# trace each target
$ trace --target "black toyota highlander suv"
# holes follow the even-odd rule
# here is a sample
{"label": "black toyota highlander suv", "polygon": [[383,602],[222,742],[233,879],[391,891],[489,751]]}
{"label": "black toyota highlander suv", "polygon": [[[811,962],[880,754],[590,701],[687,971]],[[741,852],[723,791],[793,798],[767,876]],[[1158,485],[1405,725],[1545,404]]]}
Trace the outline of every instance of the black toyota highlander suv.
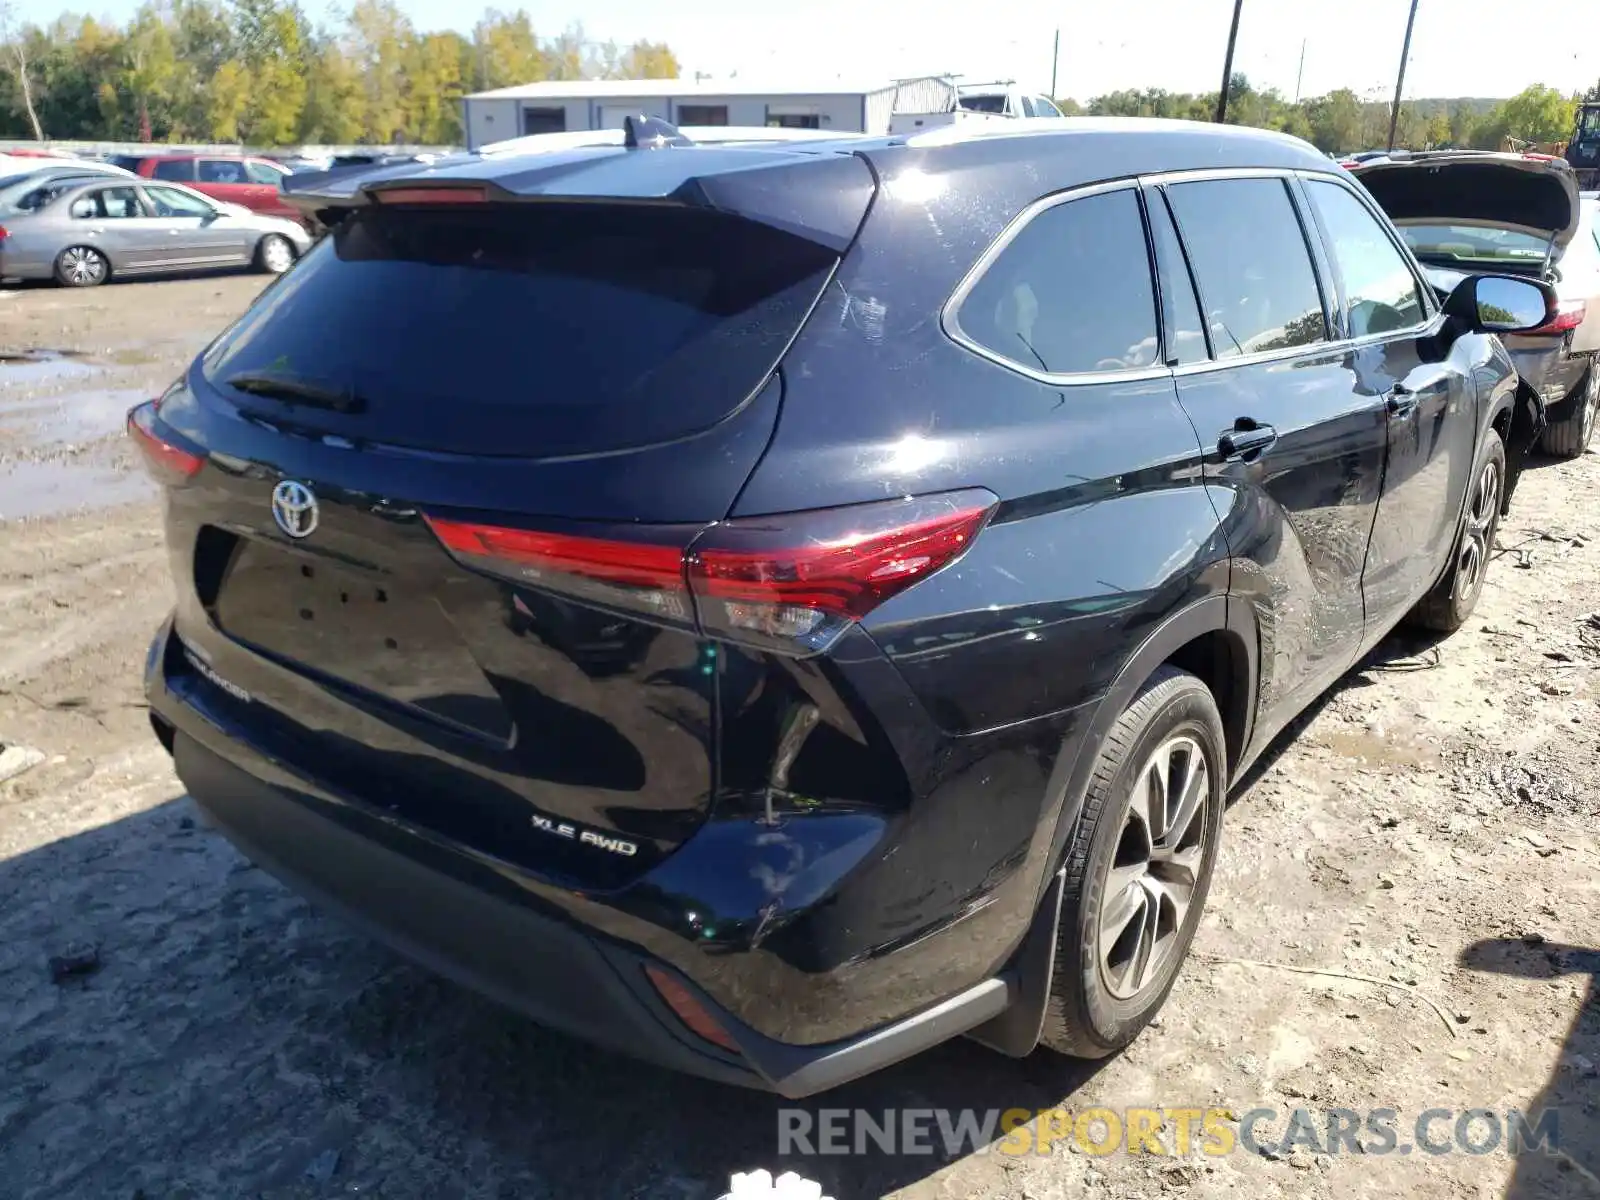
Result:
{"label": "black toyota highlander suv", "polygon": [[1548,321],[1554,297],[1539,281],[1473,275],[1439,296],[1360,185],[1305,143],[1272,133],[1154,121],[1040,121],[964,135],[698,143],[640,117],[611,143],[472,155],[315,177],[293,200],[330,233],[129,424],[163,490],[177,608],[151,646],[146,679],[155,728],[201,811],[251,858],[424,963],[556,1027],[685,1071],[799,1097],[963,1033],[1019,1057],[1039,1045],[1102,1056],[1128,1043],[1163,1004],[1197,925],[1217,856],[1226,793],[1278,731],[1407,615],[1438,631],[1460,626],[1479,595],[1498,518],[1537,423],[1496,336]]}

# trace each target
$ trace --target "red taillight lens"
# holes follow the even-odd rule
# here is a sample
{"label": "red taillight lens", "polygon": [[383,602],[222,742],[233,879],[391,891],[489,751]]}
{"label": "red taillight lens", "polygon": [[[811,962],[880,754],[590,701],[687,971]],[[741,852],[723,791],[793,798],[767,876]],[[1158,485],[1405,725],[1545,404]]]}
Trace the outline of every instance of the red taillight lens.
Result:
{"label": "red taillight lens", "polygon": [[1587,305],[1584,300],[1565,301],[1560,304],[1551,320],[1538,328],[1527,331],[1528,335],[1559,335],[1578,328],[1586,318]]}
{"label": "red taillight lens", "polygon": [[739,1046],[721,1027],[689,989],[667,971],[652,965],[646,965],[644,971],[654,988],[682,1023],[700,1037],[725,1049],[738,1053]]}
{"label": "red taillight lens", "polygon": [[517,581],[655,617],[666,622],[687,624],[693,619],[683,569],[683,547],[694,530],[657,530],[662,541],[627,541],[459,522],[430,516],[427,521],[440,540],[459,560]]}
{"label": "red taillight lens", "polygon": [[935,496],[736,521],[712,527],[693,545],[688,574],[701,623],[707,632],[821,650],[846,626],[901,591],[960,557],[992,512],[997,500],[989,492],[975,490]]}
{"label": "red taillight lens", "polygon": [[800,654],[825,649],[845,628],[894,595],[959,558],[998,504],[991,492],[975,490],[768,517],[736,520],[704,528],[645,527],[621,539],[509,528],[429,516],[426,521],[457,560],[511,580],[676,625],[697,624],[704,633]]}
{"label": "red taillight lens", "polygon": [[0,240],[4,240],[9,237],[9,231],[4,226],[0,226]]}
{"label": "red taillight lens", "polygon": [[190,481],[204,466],[204,458],[162,437],[156,430],[157,401],[148,401],[129,410],[126,430],[141,452],[150,474],[160,482],[170,486],[180,486]]}

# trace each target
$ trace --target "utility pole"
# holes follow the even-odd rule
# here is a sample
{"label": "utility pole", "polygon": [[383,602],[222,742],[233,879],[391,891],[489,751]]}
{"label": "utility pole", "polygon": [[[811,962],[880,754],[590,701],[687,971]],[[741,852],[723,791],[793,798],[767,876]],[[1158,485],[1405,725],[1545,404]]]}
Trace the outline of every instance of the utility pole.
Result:
{"label": "utility pole", "polygon": [[1390,122],[1387,148],[1392,151],[1395,146],[1397,127],[1409,51],[1419,0],[1412,0],[1404,40]]}
{"label": "utility pole", "polygon": [[1302,47],[1297,74],[1297,80],[1294,104],[1299,105],[1301,98],[1304,66],[1307,42],[1303,38]]}
{"label": "utility pole", "polygon": [[1054,101],[1057,94],[1057,81],[1059,61],[1060,31],[1059,27],[1055,30],[1052,65],[1050,100]]}
{"label": "utility pole", "polygon": [[1233,15],[1228,40],[1222,80],[1215,117],[1216,123],[1224,123],[1231,80],[1232,69],[1236,40],[1239,26],[1243,0],[1235,0]]}

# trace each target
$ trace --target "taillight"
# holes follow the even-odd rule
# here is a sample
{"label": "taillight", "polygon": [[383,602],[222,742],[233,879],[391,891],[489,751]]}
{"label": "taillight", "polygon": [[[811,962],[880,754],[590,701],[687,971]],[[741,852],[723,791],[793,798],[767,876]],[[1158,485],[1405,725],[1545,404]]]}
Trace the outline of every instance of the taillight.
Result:
{"label": "taillight", "polygon": [[459,187],[422,187],[373,189],[368,193],[374,201],[386,204],[470,204],[487,202],[487,190],[481,187]]}
{"label": "taillight", "polygon": [[1537,328],[1525,332],[1529,335],[1560,335],[1575,329],[1581,325],[1586,317],[1586,302],[1582,300],[1561,301],[1552,320]]}
{"label": "taillight", "polygon": [[884,601],[958,559],[993,512],[998,500],[982,488],[958,492],[766,517],[738,519],[701,528],[643,527],[627,530],[627,537],[596,537],[501,527],[430,516],[426,520],[447,549],[461,562],[511,580],[676,625],[697,624],[702,633],[801,654],[824,650],[842,631]]}
{"label": "taillight", "polygon": [[8,230],[2,225],[0,225],[0,240],[4,240],[10,236]]}
{"label": "taillight", "polygon": [[148,471],[157,481],[170,486],[181,486],[189,482],[204,466],[204,457],[190,451],[163,437],[156,429],[157,401],[148,401],[130,409],[127,419],[127,431],[142,453]]}
{"label": "taillight", "polygon": [[651,616],[672,624],[689,623],[692,619],[683,568],[683,546],[696,530],[657,530],[663,541],[621,540],[510,528],[429,517],[428,524],[458,560],[519,582]]}
{"label": "taillight", "polygon": [[689,579],[701,624],[706,632],[790,648],[822,649],[844,628],[902,590],[960,557],[994,509],[994,495],[976,490],[763,518],[736,520],[711,527],[690,549]]}

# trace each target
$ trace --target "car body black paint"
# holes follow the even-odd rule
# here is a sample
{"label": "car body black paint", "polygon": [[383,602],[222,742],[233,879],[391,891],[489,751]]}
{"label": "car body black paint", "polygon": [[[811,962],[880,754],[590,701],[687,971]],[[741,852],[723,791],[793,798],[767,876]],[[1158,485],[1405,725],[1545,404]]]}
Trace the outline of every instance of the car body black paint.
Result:
{"label": "car body black paint", "polygon": [[[262,805],[289,804],[623,955],[669,965],[748,1039],[754,1073],[775,1087],[870,1040],[915,1049],[929,1029],[956,1032],[961,1020],[915,1021],[957,997],[984,1020],[1034,915],[1054,873],[1105,730],[1151,670],[1202,645],[1218,664],[1234,772],[1401,616],[1445,566],[1473,452],[1515,383],[1496,339],[1443,326],[1352,342],[1317,223],[1306,215],[1297,172],[1349,186],[1332,163],[1293,139],[1230,128],[1094,121],[997,137],[797,143],[793,150],[597,150],[548,164],[470,159],[339,175],[337,203],[359,203],[366,182],[488,178],[514,196],[519,180],[560,178],[563,197],[701,204],[713,193],[844,251],[832,278],[772,377],[722,422],[670,443],[554,460],[438,453],[319,431],[317,419],[250,420],[196,366],[161,404],[162,427],[209,457],[194,482],[166,494],[167,530],[179,601],[146,673],[153,712],[171,728],[201,804],[218,771],[184,746],[199,746],[260,783]],[[1143,209],[1164,218],[1162,187],[1201,171],[1279,180],[1295,200],[1325,308],[1326,338],[1276,355],[1062,379],[993,361],[952,338],[950,303],[987,250],[1039,201],[1107,183],[1133,188]],[[878,606],[819,656],[789,656],[583,603],[458,566],[428,529],[423,514],[625,541],[642,537],[685,545],[708,524],[977,487],[999,498],[989,522],[955,562]],[[272,525],[267,499],[279,478],[308,483],[323,504],[317,533],[295,542]],[[527,982],[476,945],[458,972],[496,995]],[[626,856],[539,834],[534,815],[637,844]],[[877,194],[784,199],[787,189],[858,187],[838,157],[865,160]],[[1169,334],[1181,292],[1167,244],[1156,281]],[[1406,427],[1393,421],[1385,399],[1399,382],[1422,396]],[[1231,457],[1224,437],[1251,433],[1239,419],[1273,427],[1272,441]],[[738,1074],[725,1053],[701,1046],[708,1075]],[[810,729],[781,771],[775,761],[791,728]],[[685,1066],[686,1055],[637,1044],[636,1052]],[[867,214],[846,247],[841,212]],[[232,593],[255,562],[258,595]],[[351,882],[295,876],[319,893]],[[219,689],[188,655],[250,698]],[[701,154],[715,181],[695,183]]]}

